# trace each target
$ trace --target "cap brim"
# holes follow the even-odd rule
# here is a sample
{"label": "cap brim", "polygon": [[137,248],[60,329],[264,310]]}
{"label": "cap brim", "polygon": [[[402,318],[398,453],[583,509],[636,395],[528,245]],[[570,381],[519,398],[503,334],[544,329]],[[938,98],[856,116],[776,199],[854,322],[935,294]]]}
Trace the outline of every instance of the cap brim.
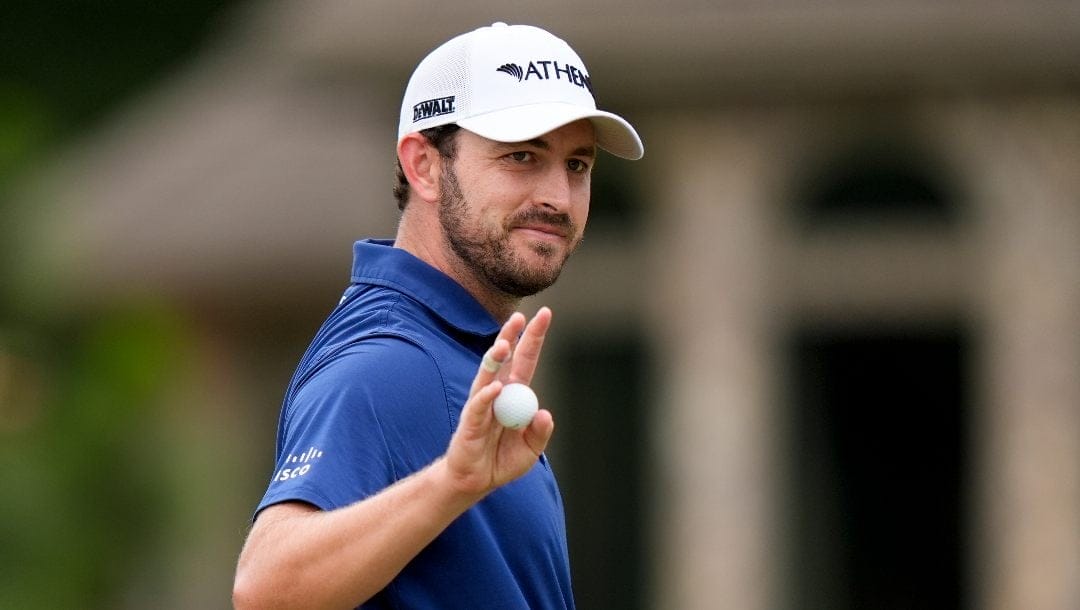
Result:
{"label": "cap brim", "polygon": [[582,119],[588,119],[594,124],[597,146],[616,156],[631,160],[640,159],[643,155],[643,145],[636,131],[627,121],[617,115],[607,112],[565,103],[538,103],[500,110],[458,120],[458,125],[485,138],[501,142],[521,142],[533,139],[572,122]]}

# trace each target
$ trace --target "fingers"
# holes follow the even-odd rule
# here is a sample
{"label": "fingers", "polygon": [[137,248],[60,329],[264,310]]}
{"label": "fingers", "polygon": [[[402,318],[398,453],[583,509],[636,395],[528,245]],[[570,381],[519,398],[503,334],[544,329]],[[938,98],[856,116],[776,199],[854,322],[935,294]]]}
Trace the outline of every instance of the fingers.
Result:
{"label": "fingers", "polygon": [[461,422],[465,429],[476,432],[481,432],[489,428],[494,417],[491,405],[495,398],[501,391],[503,384],[497,380],[494,380],[482,385],[475,390],[467,401],[462,411]]}
{"label": "fingers", "polygon": [[513,352],[512,366],[509,378],[512,381],[523,383],[530,383],[537,367],[544,340],[551,323],[552,314],[550,309],[542,306],[525,328]]}
{"label": "fingers", "polygon": [[482,358],[481,369],[486,372],[493,375],[498,373],[504,361],[504,358],[499,358],[494,355],[498,352],[494,346],[490,349],[489,349]]}
{"label": "fingers", "polygon": [[525,318],[523,314],[515,312],[502,327],[492,346],[488,350],[483,357],[481,364],[470,389],[470,397],[475,394],[477,390],[497,378],[502,365],[510,359],[514,346],[525,324]]}
{"label": "fingers", "polygon": [[[551,322],[551,310],[543,306],[527,324],[525,316],[519,312],[515,312],[504,324],[492,346],[485,352],[470,389],[469,402],[481,391],[495,380],[519,382],[529,384],[537,367],[543,343]],[[506,372],[505,367],[509,361],[510,370]],[[546,445],[546,438],[541,442]]]}
{"label": "fingers", "polygon": [[513,353],[524,328],[526,327],[526,320],[525,315],[519,312],[515,312],[511,316],[504,324],[499,333],[497,340],[504,339],[509,343],[511,354]]}
{"label": "fingers", "polygon": [[497,378],[499,371],[504,363],[510,358],[511,352],[511,343],[505,339],[498,338],[492,346],[485,354],[470,389],[469,396],[472,397],[481,388]]}

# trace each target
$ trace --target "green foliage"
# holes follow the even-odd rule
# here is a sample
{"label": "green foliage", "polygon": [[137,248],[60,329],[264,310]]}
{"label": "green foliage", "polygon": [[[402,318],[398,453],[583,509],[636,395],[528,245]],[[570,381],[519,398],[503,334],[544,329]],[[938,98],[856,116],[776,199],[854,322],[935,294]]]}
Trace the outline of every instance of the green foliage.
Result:
{"label": "green foliage", "polygon": [[[34,353],[8,354],[9,362],[18,358],[43,387],[37,392],[11,392],[18,400],[36,400],[36,404],[19,404],[21,427],[0,429],[0,515],[0,549],[0,608],[111,607],[117,588],[154,543],[168,492],[154,474],[165,469],[142,441],[158,424],[163,404],[175,379],[182,378],[188,357],[183,326],[167,309],[143,306],[116,310],[76,322],[64,330],[38,334]],[[26,379],[13,379],[7,387],[16,387]]]}
{"label": "green foliage", "polygon": [[155,451],[154,442],[167,422],[164,405],[189,362],[186,329],[170,308],[151,304],[102,305],[90,311],[70,303],[43,303],[34,311],[19,311],[8,279],[19,272],[12,244],[19,233],[18,216],[11,208],[12,187],[37,163],[174,69],[196,50],[232,3],[212,0],[187,0],[177,3],[130,0],[7,0],[0,4],[0,491],[0,608],[114,608],[132,575],[164,534],[162,524],[177,493],[168,480],[167,452]]}
{"label": "green foliage", "polygon": [[194,51],[231,3],[208,0],[186,0],[182,2],[139,2],[132,0],[5,0],[0,6],[0,86],[16,86],[32,92],[36,98],[47,101],[55,110],[65,132],[74,132],[124,99],[143,89]]}
{"label": "green foliage", "polygon": [[53,128],[54,117],[46,102],[36,97],[31,90],[10,84],[0,83],[0,193],[4,192],[13,179],[38,159],[50,138]]}

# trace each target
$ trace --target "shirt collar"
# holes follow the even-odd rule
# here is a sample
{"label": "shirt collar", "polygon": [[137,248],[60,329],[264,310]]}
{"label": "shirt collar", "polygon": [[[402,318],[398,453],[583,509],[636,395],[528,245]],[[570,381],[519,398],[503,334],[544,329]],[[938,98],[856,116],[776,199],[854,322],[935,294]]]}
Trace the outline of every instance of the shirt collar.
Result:
{"label": "shirt collar", "polygon": [[365,239],[354,243],[354,255],[351,282],[386,286],[399,291],[421,302],[449,324],[462,331],[478,335],[496,335],[501,325],[478,303],[475,298],[453,279],[405,250],[393,247],[393,240]]}

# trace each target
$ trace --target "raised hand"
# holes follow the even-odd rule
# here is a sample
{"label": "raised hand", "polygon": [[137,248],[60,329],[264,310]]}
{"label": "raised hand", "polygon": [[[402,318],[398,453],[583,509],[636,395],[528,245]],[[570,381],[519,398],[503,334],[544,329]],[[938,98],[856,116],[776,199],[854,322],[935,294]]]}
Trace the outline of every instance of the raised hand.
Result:
{"label": "raised hand", "polygon": [[515,313],[507,320],[478,370],[464,408],[458,428],[452,438],[446,456],[447,466],[456,483],[464,493],[484,494],[526,473],[545,449],[554,429],[554,423],[550,412],[542,408],[537,412],[529,426],[519,430],[505,429],[494,417],[492,403],[505,383],[531,383],[551,320],[551,310],[543,306],[527,324],[523,314]]}

